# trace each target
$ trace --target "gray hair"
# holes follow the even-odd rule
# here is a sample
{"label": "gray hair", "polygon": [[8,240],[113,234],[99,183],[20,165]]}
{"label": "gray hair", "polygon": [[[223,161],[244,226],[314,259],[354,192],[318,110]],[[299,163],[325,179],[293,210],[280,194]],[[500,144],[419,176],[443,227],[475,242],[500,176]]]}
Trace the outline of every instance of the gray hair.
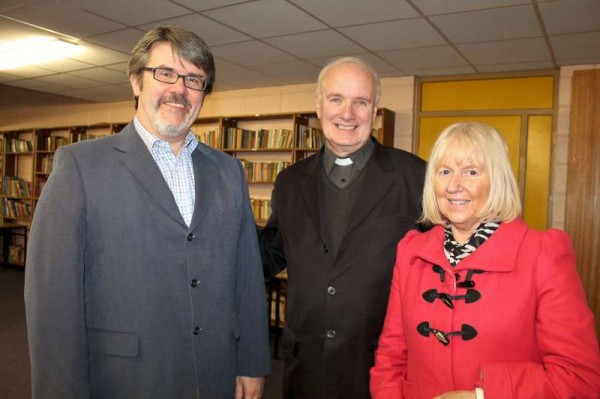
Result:
{"label": "gray hair", "polygon": [[371,73],[374,85],[376,90],[375,95],[375,104],[379,103],[381,92],[381,85],[379,77],[376,71],[365,61],[357,57],[352,57],[348,56],[335,59],[330,62],[320,71],[317,82],[317,90],[316,94],[319,95],[322,93],[322,87],[323,81],[329,70],[335,66],[342,64],[349,63],[357,64],[361,65],[367,69]]}

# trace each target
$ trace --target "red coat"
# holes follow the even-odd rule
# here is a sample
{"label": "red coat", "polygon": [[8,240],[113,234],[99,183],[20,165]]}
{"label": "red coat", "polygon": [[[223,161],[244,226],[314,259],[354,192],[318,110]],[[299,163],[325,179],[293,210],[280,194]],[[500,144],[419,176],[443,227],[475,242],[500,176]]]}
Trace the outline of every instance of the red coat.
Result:
{"label": "red coat", "polygon": [[[427,233],[409,232],[399,244],[387,314],[377,350],[375,367],[371,369],[371,392],[374,399],[424,398],[428,399],[448,391],[473,389],[478,385],[484,389],[485,399],[565,398],[600,398],[600,357],[592,313],[588,307],[577,271],[569,237],[564,233],[554,229],[544,232],[529,229],[522,220],[502,224],[487,242],[452,269],[443,251],[444,229],[439,225]],[[484,271],[471,274],[476,286],[470,288],[481,294],[480,299],[471,291],[470,299],[453,299],[453,310],[433,295],[437,292],[455,296],[467,294],[467,288],[456,287],[456,273],[460,276],[458,283],[463,282],[469,269]],[[447,347],[437,340],[432,329],[448,332],[463,331],[469,334],[450,336]],[[438,270],[444,270],[444,283]]]}

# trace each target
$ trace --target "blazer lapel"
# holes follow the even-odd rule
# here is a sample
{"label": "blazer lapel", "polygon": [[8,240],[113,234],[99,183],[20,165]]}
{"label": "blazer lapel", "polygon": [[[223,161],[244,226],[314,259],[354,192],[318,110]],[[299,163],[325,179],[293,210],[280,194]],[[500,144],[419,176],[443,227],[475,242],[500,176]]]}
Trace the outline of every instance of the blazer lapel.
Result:
{"label": "blazer lapel", "polygon": [[319,170],[318,170],[322,153],[319,153],[311,158],[310,162],[307,162],[302,181],[300,182],[301,192],[308,212],[315,225],[318,232],[322,235],[320,220],[320,212],[318,187],[319,175]]}
{"label": "blazer lapel", "polygon": [[159,169],[150,153],[136,131],[132,122],[119,133],[118,139],[115,145],[115,149],[123,153],[121,161],[124,165],[133,175],[159,206],[176,221],[185,226],[185,223],[176,204],[175,200]]}
{"label": "blazer lapel", "polygon": [[218,170],[216,165],[207,154],[213,149],[207,149],[200,144],[192,154],[195,184],[195,199],[194,212],[190,226],[190,230],[194,230],[208,210],[210,201],[214,194],[217,186],[218,176]]}

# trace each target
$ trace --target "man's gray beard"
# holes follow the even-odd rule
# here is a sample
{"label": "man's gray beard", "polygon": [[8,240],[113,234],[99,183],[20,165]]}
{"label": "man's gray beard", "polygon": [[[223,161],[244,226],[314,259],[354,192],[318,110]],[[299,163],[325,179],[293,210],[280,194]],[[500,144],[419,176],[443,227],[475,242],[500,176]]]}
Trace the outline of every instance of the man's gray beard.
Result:
{"label": "man's gray beard", "polygon": [[160,134],[166,137],[175,138],[180,137],[187,134],[189,130],[189,127],[187,121],[185,121],[178,125],[167,124],[161,119],[159,115],[155,115],[154,122],[154,126],[156,127]]}

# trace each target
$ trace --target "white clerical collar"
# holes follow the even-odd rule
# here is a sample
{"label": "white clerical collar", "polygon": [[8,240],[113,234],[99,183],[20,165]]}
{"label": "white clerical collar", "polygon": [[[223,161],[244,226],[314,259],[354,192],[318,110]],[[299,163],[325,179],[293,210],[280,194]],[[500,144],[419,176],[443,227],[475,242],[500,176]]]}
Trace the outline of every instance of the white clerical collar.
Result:
{"label": "white clerical collar", "polygon": [[351,165],[354,162],[349,158],[336,158],[335,163],[336,165],[345,166]]}

